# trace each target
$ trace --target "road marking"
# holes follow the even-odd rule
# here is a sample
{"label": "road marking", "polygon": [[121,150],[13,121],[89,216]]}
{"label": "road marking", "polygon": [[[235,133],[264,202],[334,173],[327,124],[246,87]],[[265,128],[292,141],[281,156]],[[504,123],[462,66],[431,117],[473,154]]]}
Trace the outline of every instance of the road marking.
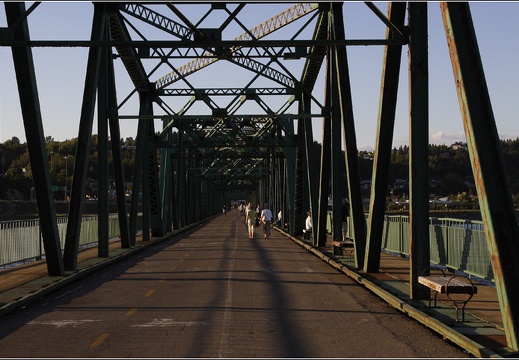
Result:
{"label": "road marking", "polygon": [[132,315],[139,310],[137,308],[133,308],[129,310],[126,314],[127,316],[131,316]]}
{"label": "road marking", "polygon": [[150,290],[146,293],[145,297],[151,297],[153,294],[155,290]]}
{"label": "road marking", "polygon": [[50,325],[58,327],[58,328],[66,326],[71,326],[76,327],[76,326],[85,324],[90,322],[101,321],[99,320],[57,320],[43,321],[33,320],[35,321],[31,321],[27,324],[36,325]]}
{"label": "road marking", "polygon": [[104,333],[100,335],[94,342],[90,344],[90,347],[96,347],[100,345],[109,337],[109,333]]}
{"label": "road marking", "polygon": [[153,321],[143,324],[131,325],[129,326],[136,327],[161,327],[182,326],[189,326],[196,325],[205,324],[205,322],[188,322],[176,321],[173,319],[154,319]]}

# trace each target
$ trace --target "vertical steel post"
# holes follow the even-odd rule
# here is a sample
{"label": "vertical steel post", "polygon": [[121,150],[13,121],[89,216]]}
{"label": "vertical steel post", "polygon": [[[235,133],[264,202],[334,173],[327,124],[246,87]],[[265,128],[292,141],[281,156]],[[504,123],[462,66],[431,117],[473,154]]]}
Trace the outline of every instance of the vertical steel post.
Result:
{"label": "vertical steel post", "polygon": [[[146,120],[141,117],[138,121],[138,130],[136,140],[135,156],[132,183],[132,190],[130,214],[130,245],[132,246],[136,245],[137,222],[138,213],[140,208],[141,178],[143,177],[144,151],[145,143],[147,140],[147,133]],[[139,110],[139,114],[143,115],[147,114],[147,110],[148,102],[146,93],[140,91],[139,96],[140,107]],[[148,214],[143,211],[142,222],[143,240],[149,239],[149,221],[145,221]],[[144,190],[143,193],[143,202],[144,200]],[[146,232],[148,232],[148,236],[146,236]]]}
{"label": "vertical steel post", "polygon": [[179,224],[179,228],[183,228],[187,225],[186,210],[186,191],[187,193],[186,184],[186,149],[183,144],[184,133],[183,130],[179,130],[179,155],[177,171],[177,200],[178,198],[177,204]]}
{"label": "vertical steel post", "polygon": [[[161,149],[159,181],[162,209],[162,227],[165,233],[171,232],[172,195],[173,176],[171,155],[172,151],[170,147],[166,147]],[[164,140],[171,144],[172,138],[172,133],[170,129]],[[163,126],[166,126],[166,120],[163,120]]]}
{"label": "vertical steel post", "polygon": [[[100,68],[97,93],[98,99],[98,193],[98,258],[105,258],[109,256],[108,227],[108,219],[109,213],[108,204],[109,200],[108,193],[108,183],[109,179],[108,172],[108,159],[109,155],[108,150],[108,67],[110,51],[105,47],[100,48]],[[105,28],[104,40],[107,40],[109,31]]]}
{"label": "vertical steel post", "polygon": [[116,196],[121,243],[121,248],[130,248],[129,230],[128,223],[128,214],[126,202],[126,190],[124,180],[124,175],[121,151],[121,138],[119,124],[117,117],[118,113],[117,108],[117,102],[113,58],[109,53],[108,58],[108,95],[109,117],[109,126],[111,137],[111,148],[112,152],[114,176],[116,192]]}
{"label": "vertical steel post", "polygon": [[[161,215],[161,199],[160,194],[157,149],[155,145],[155,128],[153,119],[147,119],[147,126],[148,131],[147,142],[147,160],[146,164],[148,171],[147,182],[148,180],[148,190],[151,236],[157,237],[162,236],[164,232]],[[149,95],[148,99],[149,103],[148,108],[148,115],[153,115],[154,86],[150,84],[149,91],[148,89]]]}
{"label": "vertical steel post", "polygon": [[[323,123],[323,130],[321,156],[321,163],[319,189],[319,200],[318,221],[315,235],[318,239],[318,246],[322,247],[326,245],[327,235],[328,197],[330,193],[330,173],[331,169],[330,165],[331,153],[331,119],[328,112],[328,114],[324,114]],[[330,91],[327,85],[325,91],[325,111],[329,110],[329,95]],[[329,84],[328,79],[325,84]],[[329,61],[327,61],[327,66],[328,68]],[[328,76],[328,69],[326,72]]]}
{"label": "vertical steel post", "polygon": [[332,91],[331,76],[331,51],[329,46],[326,55],[325,72],[324,101],[324,108],[322,109],[323,121],[323,129],[321,155],[321,163],[319,189],[319,219],[317,225],[315,237],[316,235],[318,238],[318,246],[326,246],[327,236],[328,197],[330,193],[331,167],[330,165],[331,153],[331,95]]}
{"label": "vertical steel post", "polygon": [[[302,123],[303,125],[304,142],[306,165],[305,167],[306,171],[306,182],[308,189],[306,190],[308,193],[308,203],[309,205],[307,210],[311,211],[312,223],[317,225],[318,215],[318,208],[317,204],[318,200],[318,188],[316,182],[316,174],[317,170],[315,164],[315,154],[312,127],[312,120],[310,116],[304,116],[307,114],[311,114],[311,100],[307,94],[303,93],[301,96],[301,101],[300,110],[303,115]],[[312,230],[313,244],[317,246],[317,237],[315,234],[315,229]]]}
{"label": "vertical steel post", "polygon": [[410,208],[410,287],[410,298],[415,299],[423,299],[429,297],[429,290],[418,283],[418,278],[430,265],[429,229],[428,176],[428,125],[429,121],[428,88],[428,51],[427,28],[427,2],[409,2],[409,22],[410,34],[409,57],[409,91],[410,95],[409,124],[410,129],[409,138],[409,162],[410,196],[409,200]]}

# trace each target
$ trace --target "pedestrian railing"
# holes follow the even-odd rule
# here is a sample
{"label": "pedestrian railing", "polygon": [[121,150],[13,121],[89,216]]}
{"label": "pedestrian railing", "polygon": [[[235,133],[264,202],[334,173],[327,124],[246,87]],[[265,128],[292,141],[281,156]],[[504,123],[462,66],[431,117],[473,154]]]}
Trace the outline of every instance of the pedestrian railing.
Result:
{"label": "pedestrian railing", "polygon": [[[41,259],[45,254],[41,232],[39,219],[33,219],[31,220],[26,220],[4,221],[0,222],[0,267]],[[79,240],[79,246],[84,247],[93,245],[98,242],[98,215],[83,216]],[[114,239],[120,236],[119,222],[117,214],[110,214],[108,227],[109,231],[109,239]],[[66,234],[66,229],[68,221],[68,217],[57,217],[57,224],[61,247],[63,251]],[[142,215],[138,215],[137,229],[142,230]]]}
{"label": "pedestrian railing", "polygon": [[[456,270],[488,280],[493,280],[493,275],[491,263],[482,221],[465,220],[446,218],[436,218],[432,217],[429,222],[430,263],[443,266],[456,271]],[[392,216],[386,215],[383,236],[382,248],[402,255],[409,255],[409,216]]]}
{"label": "pedestrian railing", "polygon": [[[432,263],[454,270],[458,270],[488,280],[493,280],[493,273],[482,221],[476,221],[444,218],[430,218],[429,228],[430,246],[430,259]],[[45,254],[38,219],[0,222],[0,266],[4,266],[42,258]],[[405,256],[409,256],[409,217],[401,215],[386,215],[383,232],[382,249]],[[79,246],[89,246],[98,242],[98,215],[83,217],[79,242]],[[120,235],[118,218],[117,214],[110,214],[109,219],[109,238],[114,239]],[[58,226],[61,246],[63,250],[66,231],[67,217],[58,217]],[[141,229],[142,215],[139,215],[137,228]],[[348,226],[349,236],[353,238],[352,227]]]}

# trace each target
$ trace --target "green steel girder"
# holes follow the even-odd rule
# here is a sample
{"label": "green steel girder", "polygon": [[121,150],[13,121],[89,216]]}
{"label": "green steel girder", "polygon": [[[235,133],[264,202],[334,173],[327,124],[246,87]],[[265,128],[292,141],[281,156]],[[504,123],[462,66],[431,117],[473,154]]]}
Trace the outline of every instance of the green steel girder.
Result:
{"label": "green steel girder", "polygon": [[[301,82],[305,89],[312,90],[314,86],[322,66],[326,53],[328,47],[321,45],[313,45],[309,50],[310,57],[306,60],[302,75]],[[327,11],[320,11],[319,15],[312,39],[318,43],[321,42],[327,38],[329,17]],[[329,5],[325,3],[321,3],[320,6],[325,9]]]}
{"label": "green steel girder", "polygon": [[[34,63],[31,48],[21,48],[12,48],[12,55],[15,69],[27,143],[34,183],[35,190],[38,195],[36,199],[40,215],[41,231],[44,249],[47,260],[47,269],[49,276],[63,276],[65,269],[61,249],[54,202],[51,191],[51,180],[47,166],[47,161],[43,131],[43,124],[38,95]],[[26,18],[30,11],[25,12],[25,3],[5,3],[5,10],[8,24],[13,28],[13,39],[29,39],[29,29]]]}
{"label": "green steel girder", "polygon": [[[330,56],[332,61],[332,77],[336,77],[336,88],[332,88],[332,95],[339,91],[335,99],[339,102],[334,104],[334,97],[332,96],[332,162],[338,157],[342,157],[340,148],[334,138],[336,132],[342,131],[342,139],[345,156],[346,181],[346,191],[340,189],[340,179],[334,175],[341,170],[337,165],[332,171],[332,178],[334,182],[332,186],[333,192],[333,211],[336,216],[333,220],[334,238],[341,238],[342,220],[342,200],[346,193],[348,194],[355,246],[355,265],[363,268],[366,240],[366,226],[360,180],[358,161],[358,152],[355,133],[353,107],[352,95],[346,49],[345,47],[332,47]],[[331,36],[341,39],[345,38],[342,3],[332,3],[330,9],[334,24],[330,24]],[[339,108],[340,119],[336,123],[333,117],[337,104]],[[338,129],[334,129],[334,124],[338,125]]]}
{"label": "green steel girder", "polygon": [[168,33],[177,37],[182,40],[193,40],[193,31],[189,28],[178,23],[146,7],[139,3],[124,3],[119,5],[120,11],[130,15],[144,22],[155,26]]}
{"label": "green steel girder", "polygon": [[[222,204],[218,202],[236,196],[260,203],[269,202],[275,210],[281,209],[292,233],[301,228],[307,207],[318,208],[315,245],[322,245],[326,238],[323,234],[330,178],[333,182],[335,204],[346,187],[351,201],[357,266],[364,265],[366,272],[378,270],[378,258],[372,254],[379,251],[388,160],[385,156],[390,145],[396,95],[398,63],[402,46],[409,46],[411,158],[410,162],[411,192],[411,298],[419,297],[416,275],[428,264],[425,200],[427,163],[425,159],[426,127],[418,118],[426,119],[427,108],[426,31],[425,3],[388,4],[388,18],[371,2],[364,3],[386,27],[385,39],[345,39],[341,3],[299,4],[255,27],[245,27],[240,18],[250,4],[200,3],[95,3],[91,37],[87,40],[32,40],[22,31],[27,25],[27,19],[39,2],[26,11],[19,5],[5,3],[9,27],[0,29],[0,46],[12,47],[25,124],[38,122],[36,89],[29,47],[83,47],[89,49],[67,231],[63,256],[65,270],[74,270],[84,197],[85,173],[98,88],[101,139],[106,140],[106,117],[110,122],[110,136],[117,136],[118,121],[126,118],[139,120],[132,199],[128,235],[123,246],[134,246],[140,191],[143,195],[143,239],[169,231],[170,225],[178,229],[214,214]],[[441,7],[478,191],[509,347],[517,350],[518,258],[516,240],[519,236],[502,167],[488,96],[467,4],[441,3]],[[369,222],[369,240],[365,246],[365,223],[357,177],[356,146],[346,51],[347,46],[386,46],[377,143]],[[44,239],[50,273],[60,273],[52,204],[40,203],[50,191],[45,172],[32,155],[43,157],[44,149],[33,150],[41,140],[41,132],[26,128],[38,195],[39,216],[46,219]],[[218,89],[198,83],[194,73],[221,59],[224,64],[246,69],[250,75],[243,86],[229,83]],[[134,87],[121,103],[116,105],[114,74],[107,54],[122,63]],[[320,179],[316,181],[312,163],[312,120],[323,119],[323,140]],[[178,7],[202,5],[211,7],[198,22],[191,21]],[[312,92],[326,60],[325,101],[317,100]],[[118,110],[134,95],[140,96],[138,114],[120,115]],[[119,186],[121,192],[121,154],[112,148]],[[302,73],[296,76],[286,60],[304,60]],[[201,25],[206,17],[220,14],[225,18],[213,19],[220,26],[205,28]],[[243,34],[230,40],[224,38],[234,22]],[[243,115],[250,103],[266,114]],[[347,184],[342,184],[337,174],[346,165]],[[312,39],[304,39],[303,29],[314,25]],[[139,26],[147,26],[159,39],[149,38]],[[155,119],[163,122],[158,137],[152,124]],[[101,162],[100,181],[106,181],[105,162]],[[268,98],[274,95],[281,105],[276,110]],[[409,9],[408,26],[402,18],[406,5]],[[317,108],[318,115],[309,113],[310,103]],[[119,206],[120,218],[125,216],[124,206]],[[161,12],[162,7],[179,20]],[[340,130],[343,143],[334,135]],[[154,116],[154,105],[162,113]],[[117,54],[103,51],[114,48]],[[346,159],[339,149],[345,147]],[[195,60],[183,66],[185,59]],[[107,148],[99,151],[107,157]],[[398,21],[394,16],[398,5]],[[99,66],[102,53],[104,64]],[[295,107],[297,114],[289,114]]]}
{"label": "green steel girder", "polygon": [[[212,159],[226,159],[229,161],[237,159],[250,159],[270,157],[273,158],[285,158],[285,149],[274,150],[270,153],[264,152],[257,152],[241,151],[248,149],[232,148],[224,148],[212,148],[214,149],[207,148],[203,153],[204,158],[209,160]],[[165,142],[161,143],[153,143],[159,148],[166,148],[171,149],[171,154],[174,158],[178,158],[179,151],[177,147],[172,147],[170,142]]]}
{"label": "green steel girder", "polygon": [[[140,60],[134,47],[130,46],[116,46],[116,49],[137,91],[147,90],[149,88],[148,84],[149,80],[143,65]],[[131,37],[124,23],[124,20],[119,12],[112,12],[109,17],[109,22],[111,42],[119,40],[122,41],[129,41]]]}
{"label": "green steel girder", "polygon": [[[76,153],[74,157],[74,169],[69,208],[68,215],[68,219],[63,256],[65,269],[71,271],[76,269],[79,246],[79,241],[83,210],[83,204],[85,200],[85,187],[88,162],[92,133],[95,105],[95,95],[97,90],[101,63],[101,49],[93,47],[89,50],[82,105]],[[107,10],[104,4],[94,4],[94,17],[92,29],[91,38],[99,40],[104,38],[105,34]]]}
{"label": "green steel girder", "polygon": [[[272,138],[266,131],[280,129],[287,133],[289,130],[289,123],[292,119],[302,115],[283,114],[275,117],[264,115],[227,115],[224,117],[216,117],[212,115],[199,116],[179,115],[167,115],[157,116],[159,119],[171,119],[163,128],[157,139],[160,139],[173,128],[181,129],[188,132],[192,132],[189,137],[194,141],[200,141],[219,133],[222,132],[224,137],[232,140],[234,145],[236,139],[233,137],[238,137],[242,140],[249,140],[249,136],[261,137]],[[321,115],[309,114],[305,117],[317,117]],[[123,116],[119,116],[120,119],[127,118]],[[203,130],[203,135],[194,133],[202,133]]]}
{"label": "green steel girder", "polygon": [[[275,17],[272,18],[263,24],[247,31],[243,34],[234,39],[237,41],[250,40],[257,40],[284,26],[313,11],[317,8],[315,4],[297,4]],[[213,57],[209,57],[214,53],[208,52],[197,59],[181,67],[178,73],[173,72],[157,80],[156,83],[158,88],[163,88],[170,85],[179,79],[179,76],[187,76],[220,59]],[[235,52],[241,49],[240,45],[231,47],[223,47],[228,49],[224,56],[227,60]],[[246,67],[251,66],[257,70],[258,66],[258,62],[249,62],[249,64],[240,64]],[[250,58],[250,54],[246,54],[245,57]],[[276,74],[272,70],[271,75]],[[281,78],[283,74],[279,74]]]}
{"label": "green steel girder", "polygon": [[519,351],[519,248],[517,244],[519,237],[519,229],[500,143],[477,42],[476,36],[468,3],[455,3],[442,2],[440,6],[447,40],[463,123],[467,139],[468,151],[472,166],[482,218],[486,235],[487,245],[492,264],[493,273],[508,347]]}
{"label": "green steel girder", "polygon": [[[387,40],[383,39],[360,39],[326,40],[321,41],[309,40],[291,40],[288,45],[286,40],[274,40],[240,41],[226,40],[216,41],[216,40],[205,42],[202,46],[226,46],[230,47],[235,46],[256,51],[263,50],[255,56],[252,54],[235,57],[282,58],[287,57],[281,52],[288,47],[300,48],[316,46],[316,45],[329,47],[334,46],[382,46],[407,45],[408,41],[404,38]],[[152,47],[161,48],[161,52],[162,56],[158,56],[161,60],[165,57],[163,49],[174,49],[171,51],[177,51],[180,49],[199,49],[202,45],[184,41],[174,42],[170,40],[99,40],[95,41],[83,40],[14,40],[9,32],[2,31],[0,38],[0,46],[25,47],[69,47],[73,48],[78,47],[82,48],[97,47],[129,47],[134,48],[137,59],[148,58],[145,56],[140,56],[136,49],[140,49]],[[191,56],[178,54],[177,56],[169,55],[170,58],[185,58]],[[115,59],[120,56],[114,55]]]}
{"label": "green steel girder", "polygon": [[[370,202],[366,251],[364,263],[364,272],[378,272],[380,267],[380,261],[383,233],[383,225],[386,208],[386,198],[390,164],[391,151],[396,113],[396,107],[402,50],[402,46],[395,46],[385,48],[380,103],[374,159]],[[402,2],[393,2],[388,5],[388,11],[391,23],[398,28],[403,28],[406,11],[406,4]],[[386,29],[386,37],[391,37],[394,33]]]}
{"label": "green steel girder", "polygon": [[156,92],[157,96],[194,96],[197,94],[206,94],[210,96],[228,96],[235,95],[233,96],[268,95],[292,95],[296,93],[293,88],[279,87],[277,88],[214,88],[192,89],[157,89]]}

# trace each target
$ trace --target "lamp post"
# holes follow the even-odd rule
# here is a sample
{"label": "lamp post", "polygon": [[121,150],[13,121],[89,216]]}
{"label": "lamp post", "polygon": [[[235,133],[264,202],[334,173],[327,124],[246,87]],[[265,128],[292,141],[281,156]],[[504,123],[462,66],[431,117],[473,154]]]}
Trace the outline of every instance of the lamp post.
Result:
{"label": "lamp post", "polygon": [[68,177],[68,156],[65,156],[66,163],[65,170],[66,174],[65,175],[65,202],[67,202],[67,193]]}

